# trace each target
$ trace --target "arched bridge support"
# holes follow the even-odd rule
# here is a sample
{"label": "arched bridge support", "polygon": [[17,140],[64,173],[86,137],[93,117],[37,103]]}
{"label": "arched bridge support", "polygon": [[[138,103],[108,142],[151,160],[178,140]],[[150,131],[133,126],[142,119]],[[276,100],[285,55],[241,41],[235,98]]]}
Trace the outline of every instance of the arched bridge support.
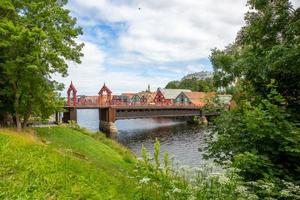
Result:
{"label": "arched bridge support", "polygon": [[68,123],[69,121],[73,121],[77,122],[77,109],[73,107],[69,107],[71,108],[65,108],[66,111],[63,113],[63,117],[62,120],[64,123]]}
{"label": "arched bridge support", "polygon": [[106,107],[104,108],[99,108],[99,129],[105,133],[106,133],[107,136],[111,138],[116,138],[118,133],[118,132],[117,128],[115,124],[116,118],[116,109],[111,107]]}

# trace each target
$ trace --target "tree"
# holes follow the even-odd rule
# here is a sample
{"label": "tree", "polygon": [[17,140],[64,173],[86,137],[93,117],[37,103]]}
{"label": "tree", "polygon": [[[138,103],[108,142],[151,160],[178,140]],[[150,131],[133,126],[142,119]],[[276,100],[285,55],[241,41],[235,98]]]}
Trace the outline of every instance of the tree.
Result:
{"label": "tree", "polygon": [[238,34],[234,43],[230,45],[224,50],[213,49],[211,57],[211,61],[213,65],[215,73],[214,79],[218,86],[225,87],[238,81],[247,82],[253,89],[256,94],[264,98],[269,92],[267,85],[273,80],[276,80],[278,92],[286,99],[287,103],[288,111],[293,113],[293,116],[296,121],[300,120],[299,108],[300,108],[300,55],[300,8],[295,10],[288,0],[249,0],[248,3],[251,9],[245,16],[246,26],[242,28]]}
{"label": "tree", "polygon": [[178,87],[180,83],[180,81],[171,81],[168,83],[167,84],[165,87],[167,89],[178,89]]}
{"label": "tree", "polygon": [[[223,164],[232,160],[231,166],[238,168],[245,181],[256,181],[271,182],[278,188],[285,186],[285,181],[299,184],[300,178],[300,132],[299,128],[300,112],[300,40],[300,8],[295,10],[288,0],[249,0],[248,4],[251,9],[245,16],[246,25],[238,34],[234,43],[227,46],[224,50],[214,49],[210,58],[214,68],[214,81],[220,87],[225,87],[231,85],[235,86],[233,91],[234,97],[238,104],[237,108],[226,112],[216,119],[215,124],[208,140],[207,151],[207,157],[214,158],[216,162]],[[266,198],[264,191],[258,191],[260,198]],[[274,194],[274,198],[279,199],[280,194]]]}
{"label": "tree", "polygon": [[28,120],[32,114],[41,117],[46,117],[58,108],[59,100],[58,95],[55,91],[62,88],[59,84],[51,80],[51,76],[56,73],[66,76],[68,67],[65,61],[70,60],[80,63],[82,44],[77,44],[75,38],[82,33],[81,28],[76,26],[76,20],[69,15],[69,11],[65,9],[66,0],[39,0],[5,0],[0,2],[0,71],[6,79],[2,83],[1,93],[7,97],[4,101],[12,99],[13,115],[16,122],[17,130],[20,131],[22,127],[26,127]]}
{"label": "tree", "polygon": [[186,79],[179,81],[172,81],[167,84],[165,88],[168,89],[189,89],[196,92],[208,92],[215,91],[214,83],[212,78],[207,78],[204,80],[199,80],[195,78],[191,78],[193,79]]}

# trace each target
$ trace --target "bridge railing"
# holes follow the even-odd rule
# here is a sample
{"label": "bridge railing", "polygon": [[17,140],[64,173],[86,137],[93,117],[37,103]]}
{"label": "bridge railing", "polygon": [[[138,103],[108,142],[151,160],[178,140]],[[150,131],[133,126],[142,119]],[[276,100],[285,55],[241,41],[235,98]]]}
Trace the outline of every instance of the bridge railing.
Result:
{"label": "bridge railing", "polygon": [[173,106],[180,107],[201,107],[200,105],[196,105],[191,103],[152,103],[141,103],[123,102],[112,102],[100,103],[96,101],[78,101],[75,106],[73,105],[68,105],[67,103],[65,104],[66,106],[77,107],[103,107],[107,106],[120,107],[175,107]]}

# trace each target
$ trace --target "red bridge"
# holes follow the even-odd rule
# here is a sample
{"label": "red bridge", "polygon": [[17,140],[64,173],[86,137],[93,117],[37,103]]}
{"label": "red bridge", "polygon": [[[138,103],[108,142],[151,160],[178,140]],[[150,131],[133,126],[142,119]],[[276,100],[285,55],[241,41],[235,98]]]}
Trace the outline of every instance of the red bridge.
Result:
{"label": "red bridge", "polygon": [[[72,83],[72,81],[68,90],[68,95],[66,105],[64,106],[65,110],[62,118],[63,122],[73,121],[77,121],[77,109],[99,109],[99,128],[112,136],[116,135],[117,131],[116,127],[114,123],[116,120],[123,119],[148,118],[171,117],[179,117],[190,118],[195,116],[199,116],[203,117],[201,108],[204,105],[197,105],[190,103],[175,102],[160,96],[161,94],[151,94],[149,89],[148,93],[145,92],[150,98],[138,101],[130,101],[124,94],[122,98],[117,95],[113,96],[111,90],[104,84],[97,96],[87,97],[85,96],[77,97],[77,91]],[[150,100],[151,95],[154,97]],[[133,94],[131,98],[135,98]]]}

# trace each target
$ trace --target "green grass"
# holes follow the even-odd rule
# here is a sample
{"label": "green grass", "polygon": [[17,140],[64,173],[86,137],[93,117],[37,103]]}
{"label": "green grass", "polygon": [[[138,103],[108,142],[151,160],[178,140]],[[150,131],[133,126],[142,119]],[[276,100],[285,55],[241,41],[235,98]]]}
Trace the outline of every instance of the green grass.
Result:
{"label": "green grass", "polygon": [[135,199],[137,184],[135,179],[131,178],[131,173],[136,161],[132,153],[123,147],[99,134],[92,137],[84,131],[76,130],[65,127],[52,127],[50,128],[35,128],[36,136],[28,133],[24,134],[17,134],[13,131],[0,129],[0,199],[119,199]]}

